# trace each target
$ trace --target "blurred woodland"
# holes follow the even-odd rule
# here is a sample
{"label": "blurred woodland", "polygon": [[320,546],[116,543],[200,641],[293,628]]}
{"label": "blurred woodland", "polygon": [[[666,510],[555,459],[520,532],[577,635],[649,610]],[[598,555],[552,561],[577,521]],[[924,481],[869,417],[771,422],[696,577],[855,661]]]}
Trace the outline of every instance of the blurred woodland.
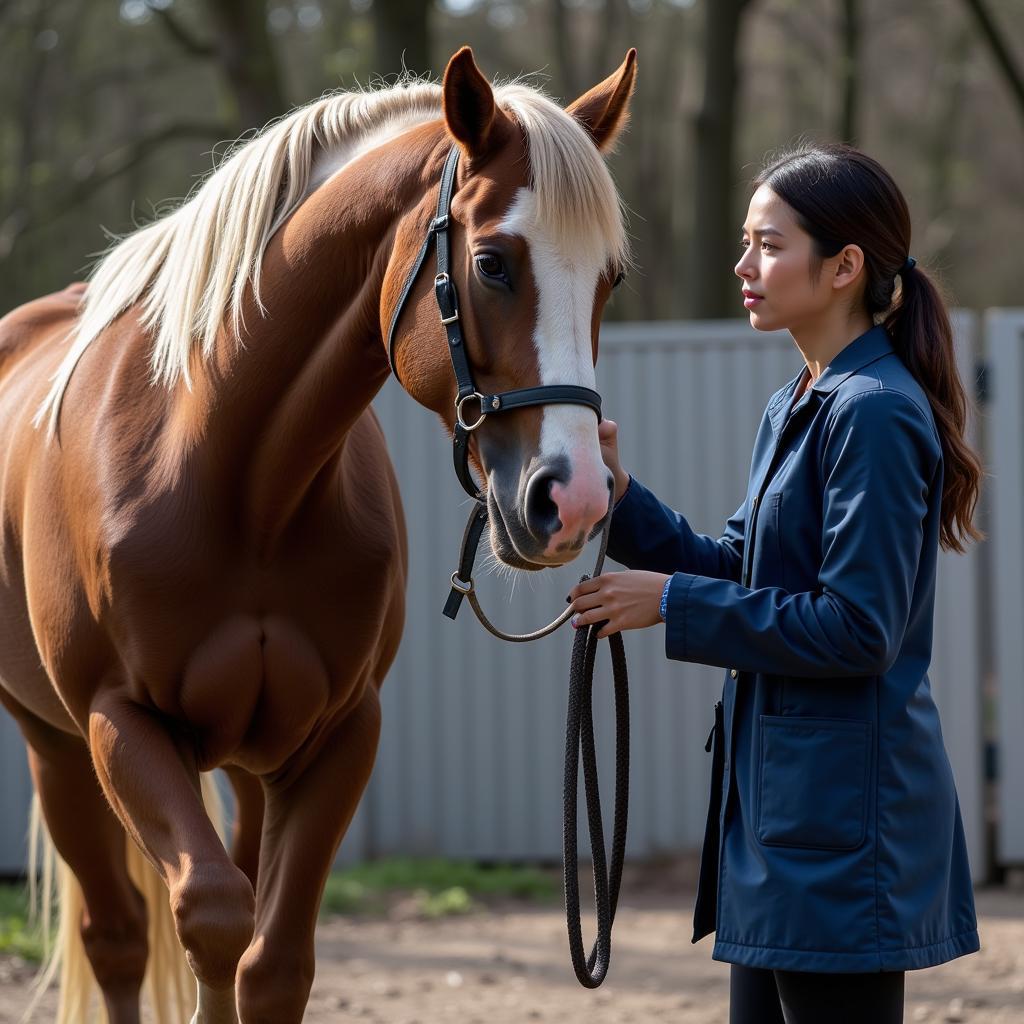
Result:
{"label": "blurred woodland", "polygon": [[523,75],[565,104],[616,68],[630,45],[639,50],[639,76],[631,126],[611,163],[629,213],[638,270],[616,294],[607,318],[644,319],[744,316],[732,270],[753,176],[767,155],[801,139],[853,141],[887,166],[907,196],[914,220],[914,256],[942,275],[954,304],[975,307],[1021,305],[1021,273],[1009,255],[1024,237],[1024,0],[434,0],[0,0],[0,311],[80,278],[110,237],[147,221],[189,192],[234,139],[330,89],[364,87],[406,68],[438,77],[457,47],[469,42],[484,73],[505,78]]}

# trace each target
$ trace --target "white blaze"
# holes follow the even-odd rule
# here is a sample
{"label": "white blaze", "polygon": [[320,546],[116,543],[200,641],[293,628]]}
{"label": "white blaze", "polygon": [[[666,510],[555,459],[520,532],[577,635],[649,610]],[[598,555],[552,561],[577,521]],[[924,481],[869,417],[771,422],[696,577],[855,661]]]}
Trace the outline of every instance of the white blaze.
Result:
{"label": "white blaze", "polygon": [[[520,188],[500,227],[502,231],[520,236],[527,240],[538,297],[535,340],[541,385],[567,384],[596,389],[591,340],[591,324],[595,292],[599,276],[608,259],[606,247],[585,228],[577,239],[556,237],[537,215],[536,195],[532,190]],[[543,405],[539,458],[542,462],[559,455],[567,456],[573,473],[569,487],[552,494],[561,511],[570,509],[590,519],[588,527],[599,520],[606,510],[608,499],[608,472],[601,455],[595,414],[589,407],[567,404]]]}

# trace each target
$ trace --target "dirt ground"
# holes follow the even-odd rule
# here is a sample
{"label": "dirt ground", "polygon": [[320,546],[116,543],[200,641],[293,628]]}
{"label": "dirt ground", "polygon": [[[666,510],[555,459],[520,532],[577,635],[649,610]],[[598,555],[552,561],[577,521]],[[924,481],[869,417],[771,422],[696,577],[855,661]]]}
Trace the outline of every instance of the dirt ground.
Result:
{"label": "dirt ground", "polygon": [[[425,922],[412,915],[409,899],[396,901],[384,919],[333,918],[318,927],[317,974],[305,1019],[312,1024],[450,1024],[522,1024],[535,1021],[619,1024],[670,1021],[674,1024],[727,1024],[729,965],[710,959],[713,935],[690,944],[693,891],[665,878],[653,884],[648,876],[625,879],[613,934],[612,964],[605,984],[595,991],[584,990],[575,979],[569,962],[564,917],[560,905],[544,908],[507,902],[466,915]],[[905,1021],[1024,1024],[1024,890],[982,889],[976,893],[982,949],[932,969],[907,972]],[[0,1024],[16,1024],[26,1003],[31,968],[10,958],[0,961]],[[36,1019],[45,1023],[53,1019],[52,994]],[[589,943],[594,924],[592,915],[584,921],[584,937]]]}

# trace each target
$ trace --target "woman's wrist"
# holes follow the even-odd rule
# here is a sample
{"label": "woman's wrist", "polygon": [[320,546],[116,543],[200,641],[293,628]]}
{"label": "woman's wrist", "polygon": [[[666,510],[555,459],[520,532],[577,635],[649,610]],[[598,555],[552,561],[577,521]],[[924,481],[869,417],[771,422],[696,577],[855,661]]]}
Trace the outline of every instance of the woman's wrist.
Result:
{"label": "woman's wrist", "polygon": [[669,592],[673,577],[670,574],[665,583],[662,592],[659,611],[660,616],[663,622],[667,620],[667,605]]}
{"label": "woman's wrist", "polygon": [[624,472],[620,475],[616,475],[615,486],[615,496],[614,503],[616,506],[621,502],[628,490],[632,478],[629,473]]}

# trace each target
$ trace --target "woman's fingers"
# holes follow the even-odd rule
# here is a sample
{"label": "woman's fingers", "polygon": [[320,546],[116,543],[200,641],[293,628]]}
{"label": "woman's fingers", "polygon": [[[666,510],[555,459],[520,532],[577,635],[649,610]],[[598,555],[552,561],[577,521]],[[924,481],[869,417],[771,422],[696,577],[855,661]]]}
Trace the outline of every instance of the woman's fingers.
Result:
{"label": "woman's fingers", "polygon": [[599,606],[604,603],[604,599],[599,591],[582,595],[574,600],[571,607],[574,612],[586,611]]}
{"label": "woman's fingers", "polygon": [[659,605],[667,575],[645,571],[635,570],[622,572],[609,572],[581,583],[571,591],[570,597],[574,624],[577,628],[606,620],[609,624],[601,629],[600,636],[651,626],[660,621]]}
{"label": "woman's fingers", "polygon": [[575,629],[585,628],[596,623],[607,621],[597,634],[598,638],[602,638],[619,631],[620,627],[616,624],[614,615],[601,608],[597,608],[574,615],[570,621]]}
{"label": "woman's fingers", "polygon": [[572,588],[569,593],[570,600],[574,600],[581,596],[591,594],[597,592],[606,584],[603,576],[598,576],[583,581]]}

